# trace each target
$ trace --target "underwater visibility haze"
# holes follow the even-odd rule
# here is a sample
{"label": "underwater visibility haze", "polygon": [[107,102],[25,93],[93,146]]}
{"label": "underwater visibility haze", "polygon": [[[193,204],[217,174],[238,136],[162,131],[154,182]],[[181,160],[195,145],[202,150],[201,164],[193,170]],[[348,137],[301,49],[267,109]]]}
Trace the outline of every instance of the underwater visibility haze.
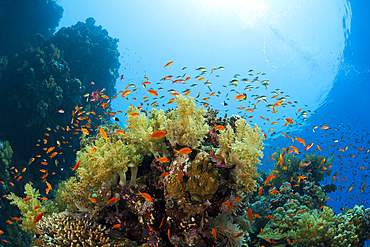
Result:
{"label": "underwater visibility haze", "polygon": [[320,247],[367,246],[370,239],[369,154],[369,58],[370,19],[367,15],[370,5],[367,1],[333,0],[229,0],[161,0],[155,1],[99,0],[21,0],[11,1],[0,1],[0,117],[0,246],[202,246],[249,247],[316,246]]}

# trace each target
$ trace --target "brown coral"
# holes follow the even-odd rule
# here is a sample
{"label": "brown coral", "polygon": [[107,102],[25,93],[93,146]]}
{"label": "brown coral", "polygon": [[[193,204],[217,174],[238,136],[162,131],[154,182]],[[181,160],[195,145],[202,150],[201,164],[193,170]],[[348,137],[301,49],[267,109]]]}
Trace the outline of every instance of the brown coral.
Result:
{"label": "brown coral", "polygon": [[218,180],[218,172],[214,169],[212,164],[208,162],[209,160],[207,156],[209,155],[205,152],[200,152],[195,158],[189,170],[188,174],[189,178],[186,184],[186,190],[192,195],[196,194],[201,196],[201,198],[205,199],[209,199],[215,194],[217,190],[219,185]]}
{"label": "brown coral", "polygon": [[89,217],[85,216],[60,214],[53,213],[52,215],[41,219],[37,224],[38,229],[42,232],[40,239],[44,246],[58,246],[62,247],[73,246],[119,246],[112,243],[112,240],[108,237],[109,231],[105,226],[98,225],[97,223],[92,221]]}

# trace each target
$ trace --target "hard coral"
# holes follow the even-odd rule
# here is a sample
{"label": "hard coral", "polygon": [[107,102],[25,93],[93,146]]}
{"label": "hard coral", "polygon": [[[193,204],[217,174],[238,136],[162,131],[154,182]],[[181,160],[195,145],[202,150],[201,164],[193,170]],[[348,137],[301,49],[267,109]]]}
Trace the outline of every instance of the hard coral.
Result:
{"label": "hard coral", "polygon": [[59,214],[52,213],[54,214],[42,218],[37,224],[37,226],[42,233],[40,237],[43,246],[58,246],[62,247],[73,246],[124,246],[122,245],[115,245],[109,237],[109,229],[96,223],[87,216],[82,216]]}

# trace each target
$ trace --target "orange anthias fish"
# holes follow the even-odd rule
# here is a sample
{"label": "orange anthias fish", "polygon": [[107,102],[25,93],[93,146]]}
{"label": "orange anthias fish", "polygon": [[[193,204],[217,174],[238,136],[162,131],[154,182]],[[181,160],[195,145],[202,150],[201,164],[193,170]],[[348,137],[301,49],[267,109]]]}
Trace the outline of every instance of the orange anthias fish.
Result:
{"label": "orange anthias fish", "polygon": [[227,128],[223,127],[225,126],[219,125],[214,128],[217,130],[224,130]]}
{"label": "orange anthias fish", "polygon": [[151,134],[147,134],[151,136],[150,137],[148,140],[153,139],[151,138],[158,139],[165,137],[167,134],[167,132],[165,131],[159,130],[157,131],[150,135]]}
{"label": "orange anthias fish", "polygon": [[234,100],[241,100],[247,97],[246,96],[245,94],[239,94],[238,96],[234,97]]}
{"label": "orange anthias fish", "polygon": [[74,170],[75,172],[76,168],[77,170],[80,164],[80,159],[72,169],[73,172]]}
{"label": "orange anthias fish", "polygon": [[108,204],[116,202],[121,198],[115,197],[111,199],[106,203]]}
{"label": "orange anthias fish", "polygon": [[89,200],[94,203],[97,203],[97,200],[93,198],[89,197],[88,198]]}
{"label": "orange anthias fish", "polygon": [[159,177],[159,178],[164,177],[170,174],[169,172],[166,172],[162,173]]}
{"label": "orange anthias fish", "polygon": [[147,90],[151,95],[158,96],[158,94],[156,90],[149,89]]}
{"label": "orange anthias fish", "polygon": [[193,151],[191,149],[186,147],[187,148],[183,148],[179,150],[178,151],[174,149],[176,153],[175,155],[182,154],[184,155],[187,154],[191,153]]}
{"label": "orange anthias fish", "polygon": [[43,215],[43,213],[39,213],[36,217],[34,221],[34,225],[35,224],[40,220]]}
{"label": "orange anthias fish", "polygon": [[164,68],[173,64],[174,62],[175,61],[170,61],[172,62],[168,62],[165,66],[164,64]]}
{"label": "orange anthias fish", "polygon": [[30,197],[24,197],[26,198],[22,199],[22,201],[26,201],[30,200]]}
{"label": "orange anthias fish", "polygon": [[161,163],[168,163],[169,161],[170,160],[164,157],[160,157],[162,158],[158,158],[155,160]]}
{"label": "orange anthias fish", "polygon": [[253,217],[252,219],[253,216],[251,208],[249,208],[247,212],[248,218],[250,223],[250,227],[252,225],[253,221],[252,222]]}
{"label": "orange anthias fish", "polygon": [[310,149],[313,145],[314,143],[313,142],[308,144],[307,145],[304,150],[306,151]]}
{"label": "orange anthias fish", "polygon": [[265,186],[270,180],[271,182],[271,180],[276,178],[275,175],[276,174],[272,174],[270,175],[269,175],[264,183]]}
{"label": "orange anthias fish", "polygon": [[217,237],[215,228],[212,229],[212,233],[213,235],[215,240],[217,240]]}
{"label": "orange anthias fish", "polygon": [[153,203],[153,199],[152,198],[149,194],[145,193],[141,193],[140,190],[137,195],[140,195],[145,198],[145,200],[150,202]]}
{"label": "orange anthias fish", "polygon": [[100,133],[105,140],[107,142],[108,142],[107,140],[107,138],[108,140],[107,135],[104,129],[103,128],[99,128]]}
{"label": "orange anthias fish", "polygon": [[259,196],[260,198],[263,190],[263,187],[261,186],[259,189],[259,193],[258,191]]}
{"label": "orange anthias fish", "polygon": [[241,232],[236,235],[231,238],[237,238],[243,235],[243,232]]}
{"label": "orange anthias fish", "polygon": [[119,228],[121,225],[122,224],[115,224],[114,227],[113,225],[111,229]]}

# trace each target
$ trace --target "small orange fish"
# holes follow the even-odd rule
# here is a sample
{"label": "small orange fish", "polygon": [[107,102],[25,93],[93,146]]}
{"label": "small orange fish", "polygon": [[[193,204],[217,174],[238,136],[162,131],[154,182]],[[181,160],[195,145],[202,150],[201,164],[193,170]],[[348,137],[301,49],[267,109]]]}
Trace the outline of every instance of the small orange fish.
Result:
{"label": "small orange fish", "polygon": [[118,129],[117,134],[124,135],[125,135],[125,131],[121,130],[119,130]]}
{"label": "small orange fish", "polygon": [[133,112],[135,113],[130,113],[129,115],[134,117],[139,116],[139,113]]}
{"label": "small orange fish", "polygon": [[166,172],[162,173],[159,177],[159,178],[164,177],[170,174],[169,172]]}
{"label": "small orange fish", "polygon": [[110,228],[112,229],[119,228],[121,225],[122,224],[115,224],[115,225]]}
{"label": "small orange fish", "polygon": [[43,213],[39,213],[36,217],[34,221],[34,225],[35,224],[40,220],[43,215]]}
{"label": "small orange fish", "polygon": [[22,199],[22,201],[26,201],[30,200],[30,197],[24,197],[26,198]]}
{"label": "small orange fish", "polygon": [[263,187],[261,186],[259,189],[259,193],[258,191],[259,196],[260,198],[263,190]]}
{"label": "small orange fish", "polygon": [[231,238],[237,238],[243,235],[245,233],[241,232],[236,235]]}
{"label": "small orange fish", "polygon": [[47,197],[41,197],[43,198],[39,198],[45,201],[49,200],[48,199]]}
{"label": "small orange fish", "polygon": [[164,157],[160,157],[162,158],[157,158],[156,161],[162,163],[168,163],[169,161],[170,160]]}
{"label": "small orange fish", "polygon": [[286,118],[286,122],[290,124],[293,124],[294,123],[292,119],[290,118]]}
{"label": "small orange fish", "polygon": [[76,168],[77,170],[80,164],[80,160],[78,160],[78,161],[74,167],[70,169],[72,169],[73,172],[74,170],[75,172]]}
{"label": "small orange fish", "polygon": [[328,126],[324,126],[319,129],[321,129],[325,130],[330,128]]}
{"label": "small orange fish", "polygon": [[107,138],[108,140],[107,135],[104,129],[103,128],[99,128],[100,133],[105,140],[107,142],[108,142],[107,140]]}
{"label": "small orange fish", "polygon": [[97,203],[97,200],[94,198],[88,197],[89,200],[94,203]]}
{"label": "small orange fish", "polygon": [[225,212],[229,211],[232,207],[233,206],[233,202],[231,202],[229,207],[226,211],[225,209]]}
{"label": "small orange fish", "polygon": [[247,212],[248,217],[250,224],[251,227],[253,222],[252,220],[253,218],[252,219],[253,216],[251,208],[249,208]]}
{"label": "small orange fish", "polygon": [[272,174],[270,175],[269,175],[264,183],[265,186],[270,180],[271,182],[271,180],[276,178],[275,175],[276,174]]}
{"label": "small orange fish", "polygon": [[180,170],[178,177],[178,182],[179,184],[182,176],[182,172]]}
{"label": "small orange fish", "polygon": [[221,125],[219,125],[214,128],[217,130],[224,130],[227,128]]}
{"label": "small orange fish", "polygon": [[117,201],[121,198],[115,197],[111,199],[107,202],[107,205],[111,203],[117,202]]}
{"label": "small orange fish", "polygon": [[170,241],[170,230],[169,228],[167,232],[168,238]]}
{"label": "small orange fish", "polygon": [[10,220],[20,221],[20,219],[16,217],[12,217],[12,219]]}
{"label": "small orange fish", "polygon": [[34,207],[34,211],[35,210],[40,207],[37,205]]}
{"label": "small orange fish", "polygon": [[310,149],[313,145],[315,143],[312,143],[314,142],[310,143],[306,146],[304,150],[306,151]]}
{"label": "small orange fish", "polygon": [[149,194],[145,193],[141,193],[139,190],[139,193],[136,195],[140,195],[145,198],[145,200],[150,202],[153,203],[153,199],[152,198]]}
{"label": "small orange fish", "polygon": [[234,100],[241,100],[246,98],[246,95],[244,94],[239,94],[238,96],[234,97]]}
{"label": "small orange fish", "polygon": [[162,227],[165,221],[165,217],[163,217],[161,223],[159,227],[160,229]]}
{"label": "small orange fish", "polygon": [[158,96],[158,94],[156,90],[149,89],[147,90],[151,95]]}
{"label": "small orange fish", "polygon": [[266,216],[265,217],[265,218],[274,219],[272,215],[268,215]]}
{"label": "small orange fish", "polygon": [[13,224],[13,222],[9,220],[7,220],[6,223],[11,224]]}
{"label": "small orange fish", "polygon": [[147,134],[151,137],[147,140],[153,139],[151,138],[158,139],[165,137],[167,134],[167,132],[166,131],[159,130],[157,131],[150,135],[151,134]]}
{"label": "small orange fish", "polygon": [[175,61],[172,61],[168,62],[165,66],[164,64],[164,68],[173,64],[174,62]]}
{"label": "small orange fish", "polygon": [[185,147],[186,148],[183,148],[178,151],[174,149],[176,153],[175,155],[182,154],[184,155],[187,154],[191,153],[193,151],[189,148]]}
{"label": "small orange fish", "polygon": [[153,232],[153,230],[147,222],[147,226],[148,226],[150,231]]}
{"label": "small orange fish", "polygon": [[212,233],[213,235],[215,240],[217,240],[217,237],[215,228],[212,229]]}

